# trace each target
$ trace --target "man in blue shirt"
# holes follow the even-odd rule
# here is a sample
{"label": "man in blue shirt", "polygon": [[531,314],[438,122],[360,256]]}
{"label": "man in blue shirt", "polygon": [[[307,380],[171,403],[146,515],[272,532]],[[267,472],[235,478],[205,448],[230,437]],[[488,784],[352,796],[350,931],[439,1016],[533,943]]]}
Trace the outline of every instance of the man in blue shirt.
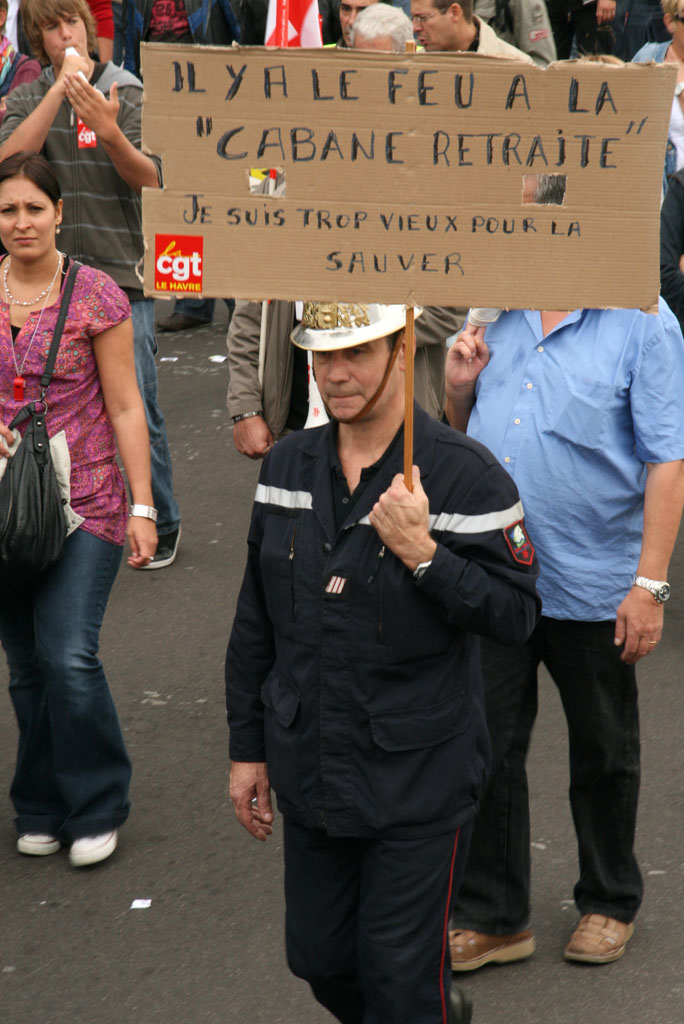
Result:
{"label": "man in blue shirt", "polygon": [[661,636],[668,567],[684,503],[684,346],[678,322],[662,300],[657,317],[635,310],[511,311],[487,328],[486,339],[461,334],[447,359],[447,415],[451,423],[484,443],[513,475],[523,501],[527,526],[539,557],[542,617],[529,642],[508,651],[490,640],[482,640],[487,715],[493,746],[493,771],[478,817],[450,937],[453,970],[466,972],[489,963],[524,959],[534,951],[534,935],[529,929],[530,854],[529,815],[525,761],[537,707],[537,668],[543,661],[558,686],[568,725],[570,749],[570,797],[579,850],[580,875],[573,894],[582,919],[565,950],[566,959],[594,963],[612,962],[623,954],[642,896],[642,881],[633,850],[640,770],[635,662],[655,648]]}

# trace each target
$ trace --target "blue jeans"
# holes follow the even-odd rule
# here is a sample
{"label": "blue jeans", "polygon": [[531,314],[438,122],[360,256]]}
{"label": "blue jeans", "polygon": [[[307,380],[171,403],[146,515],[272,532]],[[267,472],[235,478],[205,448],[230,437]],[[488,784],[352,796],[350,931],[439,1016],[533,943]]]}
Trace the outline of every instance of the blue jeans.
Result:
{"label": "blue jeans", "polygon": [[28,832],[55,835],[68,844],[83,836],[102,834],[125,822],[129,812],[128,793],[131,769],[113,700],[98,655],[99,634],[106,604],[121,561],[122,549],[78,528],[67,540],[62,558],[30,591],[6,597],[0,604],[0,637],[10,668],[10,691],[20,731],[16,769],[10,793],[17,815],[16,824],[20,833]]}
{"label": "blue jeans", "polygon": [[658,0],[629,0],[629,3],[618,3],[617,10],[623,21],[620,36],[619,43],[614,52],[624,60],[629,61],[646,42],[664,42],[670,40],[671,36],[663,22],[663,12]]}
{"label": "blue jeans", "polygon": [[196,319],[204,321],[211,321],[213,317],[215,302],[214,298],[201,299],[184,298],[176,300],[175,307],[175,311]]}
{"label": "blue jeans", "polygon": [[158,512],[157,529],[159,535],[164,536],[176,530],[180,523],[180,511],[173,493],[172,466],[164,418],[157,399],[158,384],[155,357],[157,346],[154,330],[154,300],[145,299],[131,302],[134,341],[136,374],[143,401],[150,438],[152,487],[154,502]]}
{"label": "blue jeans", "polygon": [[123,61],[124,49],[124,34],[122,20],[122,13],[123,3],[118,0],[112,0],[111,5],[114,25],[113,55],[112,60],[114,64],[121,65]]}
{"label": "blue jeans", "polygon": [[537,668],[543,661],[559,691],[569,733],[570,801],[578,844],[580,874],[573,893],[580,914],[597,913],[631,923],[642,901],[642,880],[634,854],[634,839],[640,776],[640,758],[636,676],[633,667],[622,662],[613,641],[614,623],[561,621],[542,617],[530,640],[519,648],[506,648],[491,641],[481,641],[488,724],[492,743],[492,773],[477,817],[467,865],[453,919],[454,926],[491,934],[513,934],[527,927],[530,915],[530,822],[525,760],[537,710]]}

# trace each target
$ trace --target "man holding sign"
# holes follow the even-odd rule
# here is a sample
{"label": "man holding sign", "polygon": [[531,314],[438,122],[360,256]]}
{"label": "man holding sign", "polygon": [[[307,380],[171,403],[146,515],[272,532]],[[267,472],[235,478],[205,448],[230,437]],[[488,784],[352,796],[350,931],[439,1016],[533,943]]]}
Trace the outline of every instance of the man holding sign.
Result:
{"label": "man holding sign", "polygon": [[479,633],[510,645],[524,641],[534,627],[540,606],[535,591],[536,564],[514,483],[487,450],[415,408],[413,492],[403,480],[405,306],[306,303],[292,341],[311,352],[319,390],[332,418],[327,426],[288,435],[265,457],[252,514],[247,565],[227,654],[226,682],[231,764],[230,794],[238,821],[258,840],[266,840],[274,828],[269,787],[274,787],[283,816],[287,956],[292,971],[309,982],[316,998],[339,1020],[351,1024],[440,1024],[449,1019],[449,962],[446,925],[467,850],[469,834],[489,756],[479,677]]}

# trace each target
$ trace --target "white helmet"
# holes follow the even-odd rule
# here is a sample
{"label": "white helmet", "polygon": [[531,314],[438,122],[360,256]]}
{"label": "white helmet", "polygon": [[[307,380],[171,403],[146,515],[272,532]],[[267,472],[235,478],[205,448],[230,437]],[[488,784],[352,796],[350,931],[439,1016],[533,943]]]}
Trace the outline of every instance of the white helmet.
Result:
{"label": "white helmet", "polygon": [[[292,331],[291,340],[297,346],[308,351],[331,351],[353,347],[381,337],[389,336],[405,327],[407,314],[405,305],[362,304],[327,302],[308,302],[304,304],[301,323]],[[423,310],[416,307],[415,316],[419,316]]]}

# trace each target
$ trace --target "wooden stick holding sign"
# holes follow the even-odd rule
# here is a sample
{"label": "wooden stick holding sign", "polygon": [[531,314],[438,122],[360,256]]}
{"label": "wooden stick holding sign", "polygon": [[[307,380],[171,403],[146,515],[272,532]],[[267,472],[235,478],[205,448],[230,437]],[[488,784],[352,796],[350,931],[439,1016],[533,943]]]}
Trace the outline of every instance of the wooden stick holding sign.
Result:
{"label": "wooden stick holding sign", "polygon": [[[413,421],[414,399],[414,354],[415,344],[414,321],[414,307],[407,307],[407,317],[404,337],[405,347],[405,408],[404,431],[404,482],[408,492],[413,492],[412,476],[413,454]],[[416,45],[415,40],[405,42],[405,52],[416,52]]]}
{"label": "wooden stick holding sign", "polygon": [[406,324],[404,333],[405,353],[405,408],[404,431],[404,483],[409,492],[413,492],[412,477],[413,452],[414,392],[414,353],[415,343],[414,320],[414,307],[410,305],[407,309]]}

